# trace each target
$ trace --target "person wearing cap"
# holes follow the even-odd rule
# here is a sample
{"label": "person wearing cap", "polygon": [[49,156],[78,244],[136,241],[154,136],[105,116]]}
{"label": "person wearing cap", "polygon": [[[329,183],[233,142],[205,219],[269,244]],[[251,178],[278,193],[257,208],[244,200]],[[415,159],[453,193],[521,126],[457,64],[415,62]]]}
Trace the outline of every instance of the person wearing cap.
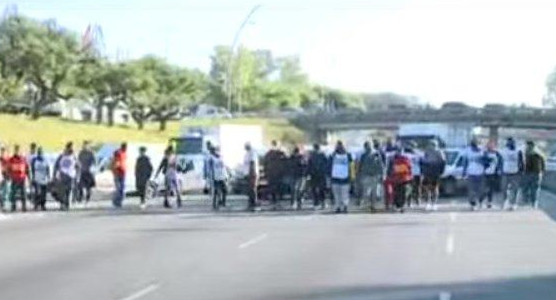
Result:
{"label": "person wearing cap", "polygon": [[245,148],[244,167],[246,171],[247,178],[248,184],[247,192],[248,200],[248,210],[253,211],[257,210],[258,200],[258,192],[259,170],[259,160],[258,156],[256,152],[252,147],[250,143],[246,143]]}
{"label": "person wearing cap", "polygon": [[150,159],[146,154],[147,148],[142,145],[139,149],[139,155],[136,161],[135,168],[135,179],[136,189],[140,198],[140,203],[141,209],[146,209],[146,190],[147,184],[152,175],[153,171],[153,166]]}
{"label": "person wearing cap", "polygon": [[90,148],[90,141],[84,141],[81,149],[78,155],[78,160],[80,167],[80,173],[78,177],[78,181],[77,202],[81,202],[84,195],[86,203],[90,202],[91,196],[91,190],[95,187],[96,183],[93,169],[96,163],[95,156],[93,152]]}
{"label": "person wearing cap", "polygon": [[208,162],[211,176],[211,184],[213,188],[212,199],[213,205],[213,209],[218,210],[221,206],[224,207],[226,206],[227,189],[227,182],[229,175],[224,163],[221,157],[219,147],[213,146],[211,153],[211,157]]}
{"label": "person wearing cap", "polygon": [[446,164],[446,159],[444,154],[438,147],[438,142],[434,140],[431,140],[421,160],[421,170],[423,177],[422,185],[423,187],[423,194],[424,198],[427,202],[425,209],[427,211],[431,210],[436,211],[439,194],[440,181],[441,177],[445,170]]}
{"label": "person wearing cap", "polygon": [[512,210],[517,209],[517,195],[522,178],[522,174],[524,169],[524,157],[523,152],[519,149],[517,149],[514,139],[511,137],[507,139],[505,148],[501,150],[502,162],[502,189],[504,196],[503,209],[507,209],[508,207]]}
{"label": "person wearing cap", "polygon": [[538,196],[543,174],[546,168],[546,164],[544,156],[536,147],[535,143],[532,141],[527,141],[525,156],[525,160],[523,184],[522,191],[524,202],[531,205],[533,208],[538,209]]}
{"label": "person wearing cap", "polygon": [[496,142],[491,140],[487,145],[487,149],[485,152],[486,167],[484,172],[485,176],[484,182],[485,182],[484,188],[484,192],[480,199],[480,204],[481,208],[484,198],[487,198],[487,208],[492,208],[492,204],[494,195],[499,189],[499,185],[502,172],[503,164],[503,159],[500,153],[496,149]]}
{"label": "person wearing cap", "polygon": [[463,154],[464,161],[463,172],[463,177],[467,179],[467,184],[468,200],[472,210],[476,210],[478,201],[481,199],[484,189],[484,178],[486,166],[485,153],[481,148],[478,139],[474,138],[471,141],[469,146]]}

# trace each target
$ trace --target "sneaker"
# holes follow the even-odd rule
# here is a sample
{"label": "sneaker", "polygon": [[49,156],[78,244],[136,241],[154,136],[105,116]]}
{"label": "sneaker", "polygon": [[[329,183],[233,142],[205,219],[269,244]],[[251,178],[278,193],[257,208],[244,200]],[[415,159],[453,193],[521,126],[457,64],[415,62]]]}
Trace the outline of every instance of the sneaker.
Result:
{"label": "sneaker", "polygon": [[347,212],[348,214],[348,210],[347,206],[344,206],[343,211],[342,212],[346,214]]}
{"label": "sneaker", "polygon": [[144,203],[140,205],[140,209],[144,211],[145,209],[146,211],[147,205]]}
{"label": "sneaker", "polygon": [[425,211],[429,211],[432,210],[432,205],[430,203],[426,203],[428,204],[425,206]]}
{"label": "sneaker", "polygon": [[437,211],[438,209],[438,208],[437,204],[433,204],[432,207],[432,211]]}
{"label": "sneaker", "polygon": [[511,206],[510,209],[512,211],[518,210],[516,209],[518,208],[517,204],[515,204]]}

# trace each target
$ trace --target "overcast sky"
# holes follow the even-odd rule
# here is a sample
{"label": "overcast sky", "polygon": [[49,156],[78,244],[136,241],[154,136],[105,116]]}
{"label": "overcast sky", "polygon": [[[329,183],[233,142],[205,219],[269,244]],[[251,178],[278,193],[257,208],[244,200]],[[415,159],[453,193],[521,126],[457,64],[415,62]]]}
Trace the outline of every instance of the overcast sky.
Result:
{"label": "overcast sky", "polygon": [[107,55],[133,58],[148,54],[161,55],[178,64],[208,70],[213,46],[219,44],[231,44],[235,33],[245,16],[255,4],[262,5],[242,34],[240,42],[248,47],[270,49],[278,55],[299,55],[304,69],[313,81],[358,92],[375,92],[388,91],[415,95],[436,105],[446,101],[461,101],[476,105],[495,103],[540,105],[546,76],[556,65],[556,1],[434,0],[386,0],[380,1],[328,0],[133,0],[88,0],[18,0],[10,2],[17,5],[20,13],[39,18],[56,18],[61,24],[83,33],[88,24],[98,24],[102,27]]}

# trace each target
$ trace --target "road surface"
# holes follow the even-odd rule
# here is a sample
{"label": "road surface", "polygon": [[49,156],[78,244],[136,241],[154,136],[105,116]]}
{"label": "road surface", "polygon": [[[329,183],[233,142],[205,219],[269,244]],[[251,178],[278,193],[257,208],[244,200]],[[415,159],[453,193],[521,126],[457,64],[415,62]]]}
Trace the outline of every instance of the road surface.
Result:
{"label": "road surface", "polygon": [[439,212],[410,211],[405,214],[378,214],[354,213],[346,215],[335,215],[309,211],[298,213],[268,212],[256,214],[237,212],[214,213],[201,209],[171,213],[97,210],[68,213],[49,212],[0,216],[0,299],[84,300],[217,299],[435,299],[553,299],[556,292],[556,226],[550,216],[556,212],[555,197],[543,193],[543,212],[526,209],[511,213],[497,210],[469,212],[466,205],[459,201],[444,201]]}

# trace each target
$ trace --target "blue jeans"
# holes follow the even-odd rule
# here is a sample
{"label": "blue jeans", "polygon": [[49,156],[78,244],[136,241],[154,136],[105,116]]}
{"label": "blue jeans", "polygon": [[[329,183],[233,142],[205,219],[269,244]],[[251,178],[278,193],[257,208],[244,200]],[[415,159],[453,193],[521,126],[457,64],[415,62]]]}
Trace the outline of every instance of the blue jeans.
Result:
{"label": "blue jeans", "polygon": [[123,176],[114,176],[115,192],[113,198],[113,203],[114,207],[121,207],[125,196],[125,177]]}
{"label": "blue jeans", "polygon": [[538,200],[538,196],[540,188],[541,178],[539,174],[530,173],[526,173],[523,177],[523,181],[522,192],[524,203],[532,205],[536,204]]}

